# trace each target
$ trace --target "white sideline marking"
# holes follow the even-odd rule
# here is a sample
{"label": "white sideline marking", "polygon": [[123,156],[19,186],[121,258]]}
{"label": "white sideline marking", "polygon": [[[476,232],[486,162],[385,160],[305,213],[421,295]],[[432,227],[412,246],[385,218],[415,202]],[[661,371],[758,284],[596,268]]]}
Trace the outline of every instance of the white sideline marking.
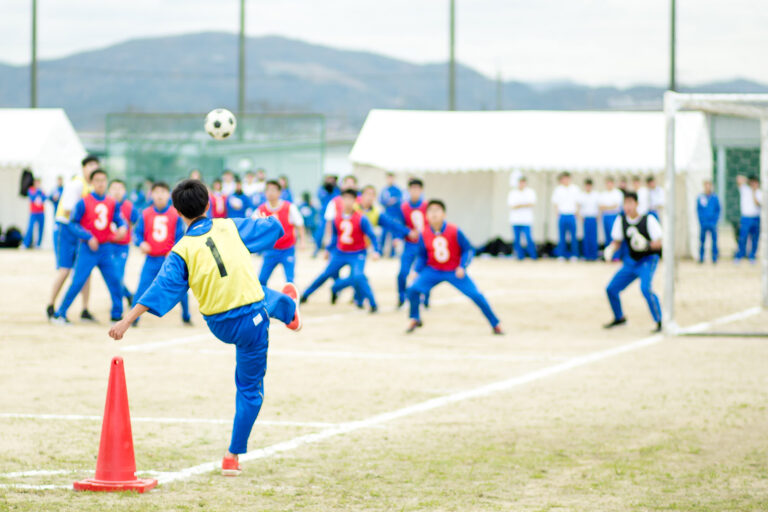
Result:
{"label": "white sideline marking", "polygon": [[762,311],[762,307],[755,307],[746,310],[722,317],[713,320],[708,322],[704,322],[687,327],[678,329],[677,333],[682,334],[695,334],[703,332],[712,327],[723,324],[747,318],[756,315]]}
{"label": "white sideline marking", "polygon": [[[439,408],[454,403],[482,397],[509,390],[522,385],[612,357],[644,348],[658,343],[664,339],[664,334],[658,334],[612,348],[598,351],[576,357],[559,364],[541,369],[519,376],[460,392],[448,394],[396,410],[376,415],[363,420],[347,422],[312,434],[305,435],[246,453],[239,458],[243,462],[266,458],[273,455],[293,450],[305,445],[317,443],[326,439],[363,429],[377,426],[394,420]],[[188,478],[200,474],[216,471],[220,469],[220,459],[183,469],[179,471],[159,474],[157,482],[164,484]],[[704,329],[755,314],[755,307],[745,311],[698,324],[689,328]],[[0,487],[14,487],[24,489],[55,489],[72,487],[4,484]]]}
{"label": "white sideline marking", "polygon": [[[25,419],[62,420],[85,421],[102,421],[103,417],[95,415],[53,414],[6,413],[0,413],[0,418]],[[175,423],[186,424],[220,424],[231,425],[232,419],[173,418],[143,417],[132,417],[131,421],[135,423],[164,423],[171,424]],[[318,428],[332,428],[340,424],[325,422],[308,422],[273,420],[259,420],[255,425],[274,426],[288,426]]]}

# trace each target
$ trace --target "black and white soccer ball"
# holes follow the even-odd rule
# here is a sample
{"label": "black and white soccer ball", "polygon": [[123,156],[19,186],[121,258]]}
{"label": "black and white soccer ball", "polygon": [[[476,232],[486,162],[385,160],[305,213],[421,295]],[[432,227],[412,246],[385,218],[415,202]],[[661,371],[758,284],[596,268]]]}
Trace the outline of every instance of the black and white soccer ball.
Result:
{"label": "black and white soccer ball", "polygon": [[235,131],[237,123],[236,118],[233,113],[226,109],[220,108],[213,110],[206,115],[204,127],[207,133],[215,139],[222,140],[231,136]]}

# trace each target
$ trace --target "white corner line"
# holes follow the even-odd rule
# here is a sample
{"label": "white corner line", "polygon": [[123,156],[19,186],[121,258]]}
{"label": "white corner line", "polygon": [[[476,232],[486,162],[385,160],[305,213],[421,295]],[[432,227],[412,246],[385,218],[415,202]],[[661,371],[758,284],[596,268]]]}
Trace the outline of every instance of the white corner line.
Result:
{"label": "white corner line", "polygon": [[758,314],[762,311],[762,307],[753,307],[739,312],[714,319],[710,321],[698,323],[688,327],[680,328],[676,331],[676,334],[696,334],[704,332],[710,328],[716,326],[747,318]]}

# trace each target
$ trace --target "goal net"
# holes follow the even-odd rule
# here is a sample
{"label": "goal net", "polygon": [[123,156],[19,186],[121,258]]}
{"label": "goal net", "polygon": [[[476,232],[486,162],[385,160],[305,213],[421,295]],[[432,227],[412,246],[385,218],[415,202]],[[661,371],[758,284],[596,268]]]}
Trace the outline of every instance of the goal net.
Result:
{"label": "goal net", "polygon": [[[664,95],[664,108],[666,123],[666,204],[662,217],[664,256],[664,292],[662,304],[664,330],[666,334],[705,336],[768,336],[768,199],[768,94],[683,94],[670,91]],[[704,264],[699,263],[700,251],[698,236],[692,240],[680,235],[682,225],[699,225],[697,202],[703,198],[682,193],[678,166],[681,132],[676,126],[682,111],[702,111],[706,116],[712,138],[712,174],[700,180],[699,190],[703,191],[704,181],[711,181],[714,193],[720,198],[721,210],[717,233],[720,252],[717,265],[712,265],[711,236],[706,237]],[[755,261],[750,261],[749,254],[753,237],[747,237],[747,253],[739,260],[739,239],[748,222],[751,233],[757,226],[753,216],[745,221],[741,218],[740,195],[746,193],[738,176],[759,178],[759,187],[754,181],[752,185],[762,192],[763,201],[754,213],[759,215],[759,245]]]}

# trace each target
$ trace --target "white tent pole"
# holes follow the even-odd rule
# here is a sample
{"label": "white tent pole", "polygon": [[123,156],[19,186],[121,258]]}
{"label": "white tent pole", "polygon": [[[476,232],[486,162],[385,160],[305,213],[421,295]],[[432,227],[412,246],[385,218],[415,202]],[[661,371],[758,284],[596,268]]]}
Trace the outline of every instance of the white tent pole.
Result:
{"label": "white tent pole", "polygon": [[665,283],[662,310],[663,329],[666,334],[674,334],[676,330],[674,301],[675,291],[675,265],[676,201],[675,136],[675,118],[678,107],[676,93],[669,91],[664,94],[664,108],[666,127],[666,151],[665,155],[666,171],[666,188],[667,205],[663,211],[663,227],[664,277]]}
{"label": "white tent pole", "polygon": [[760,246],[762,269],[762,304],[763,308],[768,308],[768,118],[764,117],[760,120],[761,147],[760,148],[760,175],[762,194],[760,240]]}

